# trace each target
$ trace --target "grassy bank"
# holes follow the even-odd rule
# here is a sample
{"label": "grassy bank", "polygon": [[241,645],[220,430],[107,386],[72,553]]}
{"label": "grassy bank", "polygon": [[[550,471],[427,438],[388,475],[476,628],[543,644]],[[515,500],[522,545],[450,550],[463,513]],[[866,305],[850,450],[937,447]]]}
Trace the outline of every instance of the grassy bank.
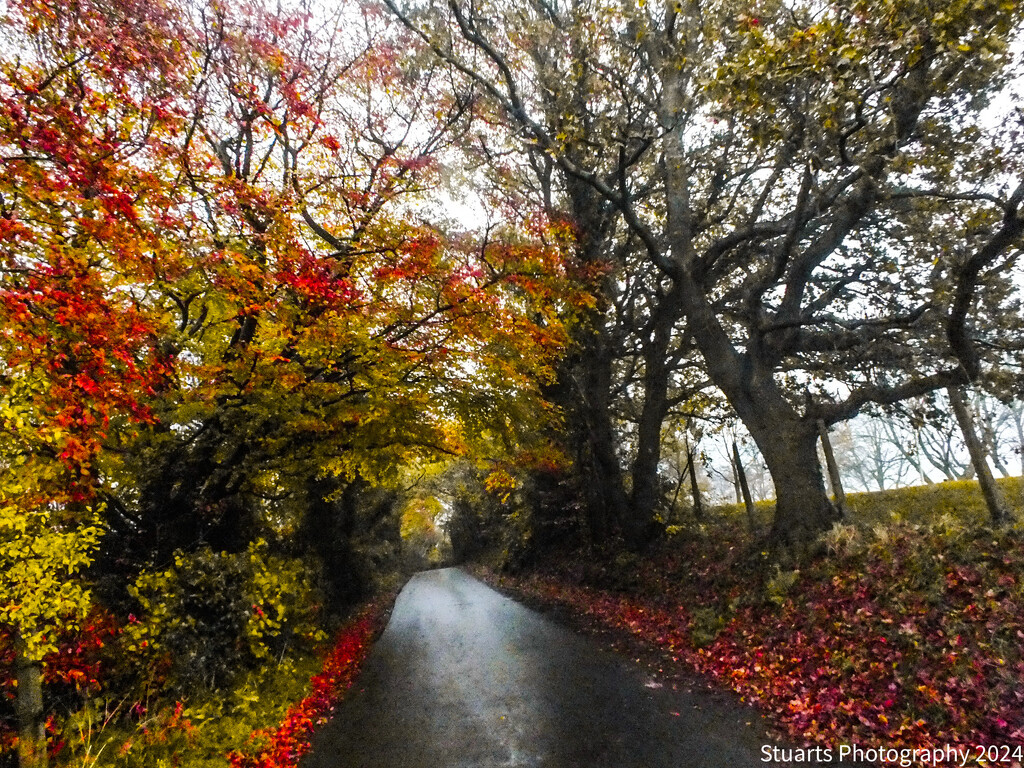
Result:
{"label": "grassy bank", "polygon": [[[944,515],[949,515],[962,524],[985,524],[989,517],[978,483],[972,480],[961,480],[873,492],[850,493],[846,495],[851,517],[856,524],[863,525],[891,522],[895,518],[913,523],[924,524],[932,523]],[[996,480],[1006,501],[1018,518],[1024,519],[1024,479],[1017,477]],[[711,511],[712,518],[739,519],[745,516],[745,508],[740,503],[716,506]],[[755,518],[762,527],[770,525],[774,510],[774,499],[755,503]]]}

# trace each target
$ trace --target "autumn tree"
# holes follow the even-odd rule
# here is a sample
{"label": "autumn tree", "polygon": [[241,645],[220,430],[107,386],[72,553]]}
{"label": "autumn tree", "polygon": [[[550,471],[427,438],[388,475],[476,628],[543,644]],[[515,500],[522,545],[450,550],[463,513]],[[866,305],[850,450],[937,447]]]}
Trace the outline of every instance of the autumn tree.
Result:
{"label": "autumn tree", "polygon": [[142,569],[167,579],[166,564],[211,552],[245,553],[261,535],[295,549],[306,513],[347,514],[333,499],[352,485],[386,484],[409,461],[465,452],[468,433],[493,428],[510,456],[526,447],[534,425],[551,416],[539,395],[564,337],[562,321],[577,301],[559,243],[545,217],[499,221],[485,234],[447,224],[426,198],[444,175],[446,156],[469,114],[467,100],[433,84],[445,71],[417,59],[416,47],[380,14],[350,7],[317,19],[308,7],[272,8],[256,3],[10,3],[1,22],[7,51],[0,72],[0,309],[3,550],[0,620],[17,643],[25,672],[23,763],[44,764],[38,668],[60,623],[73,623],[88,608],[91,582],[83,570],[98,555],[105,595],[121,595]]}
{"label": "autumn tree", "polygon": [[778,501],[772,538],[781,544],[806,540],[834,520],[815,452],[818,420],[835,425],[871,402],[889,403],[976,377],[981,367],[976,339],[986,331],[971,322],[981,288],[1005,287],[1024,232],[1017,123],[989,130],[980,117],[987,98],[1011,70],[1007,42],[1019,30],[1019,7],[1011,2],[970,3],[886,2],[823,7],[808,3],[523,3],[507,7],[454,2],[407,9],[388,3],[445,61],[474,81],[560,175],[563,191],[580,188],[607,209],[659,274],[668,315],[684,319],[709,375],[753,436],[773,476]]}
{"label": "autumn tree", "polygon": [[[659,473],[662,424],[668,412],[695,389],[687,380],[692,342],[675,328],[681,319],[661,275],[638,251],[638,239],[624,224],[612,204],[584,180],[567,177],[546,150],[535,143],[521,144],[521,128],[504,120],[492,101],[480,99],[486,130],[475,131],[476,154],[489,170],[488,182],[521,208],[541,210],[550,218],[563,223],[581,272],[588,277],[592,303],[575,326],[569,351],[560,364],[558,382],[546,392],[566,416],[562,443],[574,459],[574,475],[566,479],[587,502],[587,532],[595,540],[622,533],[635,544],[651,533],[650,522],[655,506],[663,501]],[[547,85],[537,102],[580,165],[595,161],[604,143],[616,140],[606,130],[611,122],[600,114],[586,112],[602,92],[602,84],[592,77],[585,62],[592,47],[600,45],[600,34],[587,35],[563,50],[559,42],[546,39],[524,52]],[[580,109],[563,118],[565,100]],[[477,88],[463,73],[466,88]],[[582,126],[570,126],[577,117],[584,121]],[[586,142],[569,138],[587,134]]]}
{"label": "autumn tree", "polygon": [[[302,8],[275,12],[256,5],[187,8],[193,63],[179,97],[180,131],[170,152],[185,202],[173,224],[188,235],[179,261],[146,290],[154,311],[166,319],[162,346],[173,354],[176,375],[160,398],[159,427],[146,431],[117,463],[119,470],[143,480],[136,493],[110,499],[119,516],[120,555],[154,563],[202,541],[233,552],[243,548],[272,510],[308,496],[312,489],[340,494],[346,482],[385,483],[404,463],[426,455],[464,450],[463,425],[503,419],[502,403],[534,394],[561,336],[554,308],[562,300],[559,250],[538,237],[495,228],[482,243],[470,233],[437,228],[415,207],[443,171],[443,158],[468,111],[465,101],[431,85],[443,73],[418,66],[380,17],[368,12],[353,33],[342,21],[349,8],[325,20]],[[340,478],[341,487],[321,483],[325,476]]]}
{"label": "autumn tree", "polygon": [[89,588],[81,579],[104,533],[99,460],[107,440],[153,421],[147,402],[167,370],[158,342],[159,323],[142,311],[134,286],[149,279],[165,245],[152,237],[140,208],[158,210],[169,203],[160,173],[151,170],[169,126],[163,110],[174,83],[172,17],[155,8],[147,13],[152,25],[137,26],[128,44],[114,45],[125,26],[125,5],[77,5],[73,15],[58,7],[17,3],[6,6],[0,24],[6,52],[0,69],[0,332],[0,428],[2,432],[0,498],[3,531],[0,621],[15,643],[21,732],[19,751],[22,766],[46,765],[40,671],[42,659],[56,647],[58,630],[79,623],[90,606]]}

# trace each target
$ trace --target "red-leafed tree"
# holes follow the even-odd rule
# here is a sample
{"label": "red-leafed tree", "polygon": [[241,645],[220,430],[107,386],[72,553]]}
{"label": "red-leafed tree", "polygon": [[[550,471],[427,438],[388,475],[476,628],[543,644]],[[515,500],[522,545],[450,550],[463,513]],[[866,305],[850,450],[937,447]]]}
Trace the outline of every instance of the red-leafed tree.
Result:
{"label": "red-leafed tree", "polygon": [[3,534],[1,558],[0,618],[14,646],[21,734],[19,750],[22,766],[46,764],[39,661],[56,646],[58,627],[76,624],[86,613],[90,596],[80,576],[94,554],[102,532],[98,461],[111,437],[153,421],[148,402],[165,377],[167,361],[158,344],[162,321],[150,315],[136,288],[149,282],[168,242],[156,236],[146,218],[169,203],[170,189],[157,169],[161,140],[173,127],[164,105],[173,98],[173,36],[168,15],[144,6],[105,7],[10,3],[0,25],[6,52],[0,71],[0,373],[0,428],[2,432],[0,499]]}

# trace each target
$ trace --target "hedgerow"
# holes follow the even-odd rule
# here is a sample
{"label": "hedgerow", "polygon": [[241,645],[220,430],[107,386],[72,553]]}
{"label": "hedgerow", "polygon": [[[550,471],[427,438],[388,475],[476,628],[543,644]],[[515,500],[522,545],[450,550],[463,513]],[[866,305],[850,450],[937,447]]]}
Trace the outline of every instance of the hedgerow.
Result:
{"label": "hedgerow", "polygon": [[233,750],[228,757],[233,768],[292,768],[310,748],[310,739],[315,728],[325,723],[337,703],[352,683],[381,623],[382,607],[379,603],[367,607],[339,633],[320,673],[311,679],[308,693],[302,700],[290,707],[282,721],[273,728],[254,730],[247,743],[241,750]]}
{"label": "hedgerow", "polygon": [[[47,724],[53,764],[90,768],[160,768],[179,765],[194,768],[281,768],[294,766],[307,750],[314,727],[324,723],[354,678],[377,633],[383,626],[392,599],[386,596],[365,606],[337,632],[326,656],[299,645],[290,648],[288,653],[238,675],[231,686],[198,692],[178,699],[143,694],[132,696],[111,689],[127,644],[138,643],[137,632],[119,626],[112,616],[97,609],[80,628],[61,637],[57,651],[46,659],[46,691],[56,711]],[[18,738],[12,718],[0,726],[0,766],[13,759]],[[9,645],[0,637],[0,662],[9,662]],[[11,680],[0,680],[8,701],[12,695]]]}
{"label": "hedgerow", "polygon": [[61,738],[53,740],[57,763],[92,768],[160,768],[179,765],[191,768],[292,768],[309,748],[309,741],[315,727],[324,723],[353,680],[375,636],[383,624],[389,602],[385,599],[367,605],[338,631],[328,653],[322,659],[312,654],[297,654],[248,673],[233,688],[178,702],[117,702],[98,697],[65,721]]}

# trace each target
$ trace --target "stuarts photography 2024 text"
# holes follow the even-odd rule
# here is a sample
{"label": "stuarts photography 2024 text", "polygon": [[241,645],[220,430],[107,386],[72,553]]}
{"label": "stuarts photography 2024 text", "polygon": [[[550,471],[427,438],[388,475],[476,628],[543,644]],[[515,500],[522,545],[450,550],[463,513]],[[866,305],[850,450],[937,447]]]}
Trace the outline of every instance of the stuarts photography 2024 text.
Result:
{"label": "stuarts photography 2024 text", "polygon": [[790,748],[764,744],[761,749],[761,761],[766,764],[781,763],[832,763],[897,765],[902,767],[917,766],[1020,765],[1024,755],[1024,745],[944,745],[932,747],[864,747],[854,744],[845,744],[833,747]]}

